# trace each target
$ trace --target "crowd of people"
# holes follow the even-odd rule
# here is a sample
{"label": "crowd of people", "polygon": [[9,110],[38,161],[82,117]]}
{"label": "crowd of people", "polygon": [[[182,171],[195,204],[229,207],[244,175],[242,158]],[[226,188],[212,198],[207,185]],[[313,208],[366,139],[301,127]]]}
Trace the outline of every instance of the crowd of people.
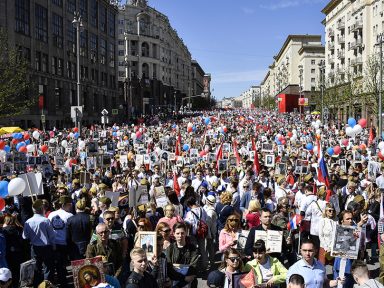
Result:
{"label": "crowd of people", "polygon": [[[0,183],[0,205],[2,209],[0,237],[0,287],[135,287],[273,287],[384,287],[384,238],[383,229],[384,145],[366,120],[349,118],[348,123],[322,123],[318,115],[292,113],[284,114],[253,109],[206,112],[169,120],[151,119],[150,123],[125,124],[108,127],[97,126],[48,131],[31,130],[6,136],[0,141],[0,156],[2,164],[2,179]],[[27,174],[41,175],[41,190],[30,184]],[[26,187],[19,191],[12,181],[19,178],[28,180]],[[368,266],[379,264],[380,270],[369,271]],[[11,188],[3,190],[2,182],[9,182]]]}

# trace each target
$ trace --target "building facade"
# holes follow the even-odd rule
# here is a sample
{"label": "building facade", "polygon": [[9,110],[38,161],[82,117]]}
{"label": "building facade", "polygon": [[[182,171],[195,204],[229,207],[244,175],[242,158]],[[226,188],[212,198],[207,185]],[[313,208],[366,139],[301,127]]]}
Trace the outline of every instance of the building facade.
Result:
{"label": "building facade", "polygon": [[[38,86],[39,98],[44,100],[41,108],[37,103],[32,106],[22,115],[0,120],[5,125],[18,125],[25,128],[34,126],[42,128],[41,113],[45,116],[45,128],[60,128],[73,126],[70,114],[70,106],[84,106],[83,115],[83,124],[88,124],[100,121],[100,112],[104,109],[111,110],[119,107],[116,57],[117,53],[116,44],[116,21],[118,10],[116,6],[112,5],[106,0],[54,0],[50,1],[38,0],[5,0],[0,2],[0,27],[6,31],[9,45],[19,50],[30,63],[31,80]],[[77,103],[76,85],[77,81],[76,29],[73,23],[75,11],[80,14],[82,21],[82,26],[80,34],[80,75],[81,79],[80,94],[80,103]],[[37,98],[38,94],[29,96]]]}
{"label": "building facade", "polygon": [[262,102],[264,106],[271,108],[271,102],[273,97],[277,101],[276,96],[285,90],[290,86],[300,85],[302,96],[308,97],[310,98],[316,84],[319,83],[319,73],[317,72],[319,63],[324,59],[324,49],[321,42],[321,35],[289,35],[277,55],[273,57],[274,61],[270,66],[265,77],[260,85]]}
{"label": "building facade", "polygon": [[[373,66],[378,65],[379,57],[378,39],[378,35],[384,31],[384,5],[383,1],[373,0],[359,0],[355,1],[345,0],[331,0],[322,11],[325,15],[323,22],[325,29],[325,43],[326,79],[327,89],[334,103],[329,103],[330,115],[334,115],[334,119],[340,122],[345,122],[348,117],[365,117],[375,122],[376,112],[373,107],[377,107],[375,90],[372,86],[373,78],[377,78],[378,70]],[[374,74],[372,69],[377,70]]]}
{"label": "building facade", "polygon": [[191,54],[175,29],[170,24],[168,17],[153,8],[148,6],[147,1],[141,0],[139,1],[131,1],[119,8],[118,25],[118,44],[119,82],[120,92],[125,102],[124,106],[128,114],[133,118],[142,114],[151,114],[166,110],[171,111],[178,111],[183,104],[183,98],[202,93],[204,72],[196,61],[192,62]]}
{"label": "building facade", "polygon": [[235,98],[236,100],[241,102],[242,103],[241,107],[247,109],[251,108],[260,107],[261,105],[261,91],[260,86],[251,86],[248,90],[244,91],[241,95]]}

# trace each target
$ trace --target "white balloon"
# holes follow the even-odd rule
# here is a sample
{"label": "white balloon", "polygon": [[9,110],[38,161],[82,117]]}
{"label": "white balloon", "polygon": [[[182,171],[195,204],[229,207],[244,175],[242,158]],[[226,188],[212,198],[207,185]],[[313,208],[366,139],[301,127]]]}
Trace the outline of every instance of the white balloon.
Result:
{"label": "white balloon", "polygon": [[314,154],[317,154],[318,152],[318,146],[314,146],[313,151]]}
{"label": "white balloon", "polygon": [[83,150],[85,147],[86,146],[85,141],[79,141],[78,145],[81,150]]}
{"label": "white balloon", "polygon": [[378,145],[378,147],[380,150],[384,150],[384,143],[382,140]]}
{"label": "white balloon", "polygon": [[320,135],[321,134],[321,130],[319,129],[317,129],[316,132],[316,134]]}
{"label": "white balloon", "polygon": [[321,120],[318,119],[316,122],[316,124],[321,125]]}
{"label": "white balloon", "polygon": [[62,147],[67,148],[68,144],[67,140],[62,140],[61,145]]}
{"label": "white balloon", "polygon": [[5,152],[7,151],[1,150],[0,151],[0,158],[1,158],[5,157],[7,153]]}
{"label": "white balloon", "polygon": [[314,127],[316,124],[316,122],[314,121],[310,123],[312,124],[311,125]]}
{"label": "white balloon", "polygon": [[56,142],[54,138],[50,138],[52,139],[49,139],[49,143],[54,144]]}
{"label": "white balloon", "polygon": [[37,131],[34,131],[32,134],[33,138],[37,140],[39,139],[40,135],[41,134]]}
{"label": "white balloon", "polygon": [[293,135],[297,135],[297,130],[295,129],[292,130]]}
{"label": "white balloon", "polygon": [[355,134],[358,134],[362,132],[363,128],[362,129],[361,125],[358,124],[356,125],[352,128]]}
{"label": "white balloon", "polygon": [[69,135],[70,138],[73,138],[74,137],[74,133],[72,132],[70,132]]}
{"label": "white balloon", "polygon": [[35,145],[31,144],[30,144],[26,146],[28,154],[29,153],[31,153],[35,151]]}
{"label": "white balloon", "polygon": [[354,136],[354,132],[352,128],[350,127],[346,127],[346,135],[352,137]]}
{"label": "white balloon", "polygon": [[315,129],[319,129],[320,127],[321,126],[317,123],[315,123],[314,127]]}
{"label": "white balloon", "polygon": [[11,196],[16,196],[22,194],[25,189],[26,185],[25,181],[21,178],[14,178],[9,182],[8,189],[8,195]]}

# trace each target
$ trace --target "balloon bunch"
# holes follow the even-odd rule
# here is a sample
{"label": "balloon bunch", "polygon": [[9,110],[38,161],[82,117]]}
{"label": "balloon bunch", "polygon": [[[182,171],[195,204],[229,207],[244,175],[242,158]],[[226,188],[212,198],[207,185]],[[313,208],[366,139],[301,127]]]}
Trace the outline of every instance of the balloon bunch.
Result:
{"label": "balloon bunch", "polygon": [[363,128],[365,128],[367,123],[366,119],[363,118],[359,120],[358,125],[354,118],[349,118],[348,121],[348,126],[345,131],[347,136],[352,137],[354,137],[362,132]]}
{"label": "balloon bunch", "polygon": [[[11,182],[5,181],[0,181],[0,197],[4,198],[8,196],[15,196],[19,195],[23,193],[26,187],[26,182],[21,178],[15,178],[10,181]],[[1,211],[4,207],[1,207],[1,204],[0,207]]]}
{"label": "balloon bunch", "polygon": [[277,134],[275,137],[275,143],[278,145],[284,145],[286,144],[286,140],[284,136],[281,134]]}

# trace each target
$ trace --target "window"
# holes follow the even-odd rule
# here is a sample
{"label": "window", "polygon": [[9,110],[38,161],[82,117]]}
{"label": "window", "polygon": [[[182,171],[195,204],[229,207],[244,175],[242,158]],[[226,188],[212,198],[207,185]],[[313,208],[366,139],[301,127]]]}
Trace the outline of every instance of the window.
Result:
{"label": "window", "polygon": [[42,60],[41,71],[44,72],[48,72],[48,55],[43,53],[42,56]]}
{"label": "window", "polygon": [[88,0],[80,0],[79,4],[80,14],[83,20],[87,21],[88,17],[88,3],[87,5]]}
{"label": "window", "polygon": [[315,78],[311,78],[311,83],[315,83],[316,79],[315,81]]}
{"label": "window", "polygon": [[63,47],[63,18],[60,16],[54,13],[52,13],[52,27],[53,39],[53,43],[56,47],[61,48]]}
{"label": "window", "polygon": [[118,53],[119,56],[124,56],[125,55],[125,51],[123,50],[119,50]]}
{"label": "window", "polygon": [[47,42],[48,38],[48,24],[47,9],[42,6],[35,4],[35,38],[40,41]]}
{"label": "window", "polygon": [[62,4],[62,0],[52,0],[52,3],[58,6],[62,7],[63,3]]}
{"label": "window", "polygon": [[114,67],[115,65],[114,66],[115,58],[115,45],[113,43],[109,43],[108,48],[108,52],[109,56],[108,54],[109,65],[110,67]]}
{"label": "window", "polygon": [[42,52],[36,51],[35,56],[35,67],[36,71],[41,71],[41,53]]}
{"label": "window", "polygon": [[71,13],[72,15],[76,10],[76,0],[67,0],[67,11]]}
{"label": "window", "polygon": [[315,74],[315,69],[311,69],[311,74]]}
{"label": "window", "polygon": [[57,57],[52,57],[51,62],[51,73],[55,75],[57,74]]}
{"label": "window", "polygon": [[[92,58],[96,58],[97,53],[98,49],[97,45],[98,40],[96,35],[92,33],[90,33],[90,44],[91,60]],[[93,59],[95,60],[97,59]]]}
{"label": "window", "polygon": [[315,60],[311,60],[311,65],[315,65]]}
{"label": "window", "polygon": [[62,105],[61,100],[61,88],[56,87],[55,90],[55,106],[56,110],[60,110]]}
{"label": "window", "polygon": [[63,76],[64,73],[63,72],[64,60],[62,58],[58,58],[57,74],[58,75]]}
{"label": "window", "polygon": [[30,5],[29,0],[15,0],[15,32],[23,34],[29,36],[30,34]]}
{"label": "window", "polygon": [[118,43],[118,45],[125,45],[125,41],[123,40],[119,40]]}
{"label": "window", "polygon": [[69,48],[71,52],[75,53],[75,47],[76,39],[75,37],[76,33],[76,29],[73,24],[72,21],[67,21],[67,42],[68,48]]}
{"label": "window", "polygon": [[109,10],[108,13],[108,27],[109,35],[113,37],[115,36],[115,15],[114,15],[112,10]]}
{"label": "window", "polygon": [[104,5],[100,5],[100,9],[99,13],[100,12],[99,16],[100,16],[99,20],[100,28],[101,31],[106,32],[106,7]]}
{"label": "window", "polygon": [[106,61],[105,60],[107,53],[106,40],[105,40],[101,38],[100,41],[100,53],[101,57],[100,62],[101,64],[105,64]]}
{"label": "window", "polygon": [[91,0],[90,15],[90,22],[92,26],[97,27],[98,21],[98,1],[96,0]]}
{"label": "window", "polygon": [[87,38],[88,40],[87,34],[87,30],[84,30],[80,32],[80,55],[84,57],[87,57],[88,51]]}

